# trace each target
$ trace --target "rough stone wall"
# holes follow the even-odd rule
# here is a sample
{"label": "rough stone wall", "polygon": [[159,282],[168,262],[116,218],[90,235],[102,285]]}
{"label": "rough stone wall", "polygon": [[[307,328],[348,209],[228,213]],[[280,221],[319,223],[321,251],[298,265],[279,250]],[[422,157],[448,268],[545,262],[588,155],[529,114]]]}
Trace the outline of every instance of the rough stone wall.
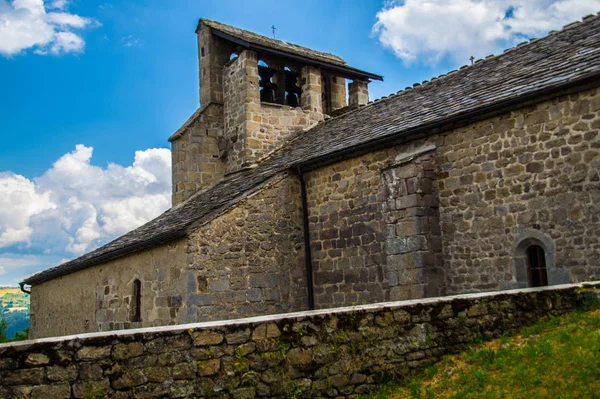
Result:
{"label": "rough stone wall", "polygon": [[348,104],[350,108],[355,108],[361,105],[365,105],[369,102],[368,83],[367,81],[357,80],[353,80],[349,85],[349,97]]}
{"label": "rough stone wall", "polygon": [[[545,247],[549,284],[583,281],[600,276],[600,270],[594,261],[600,253],[600,136],[600,96],[598,88],[577,94],[564,96],[467,126],[323,167],[306,174],[317,301],[319,308],[390,299],[404,299],[443,294],[445,288],[448,294],[494,290],[527,286],[515,260],[521,238]],[[397,168],[398,159],[419,151],[430,147],[429,159],[424,165],[414,156]],[[387,191],[396,195],[384,201],[382,195]],[[405,177],[394,179],[394,173]]]}
{"label": "rough stone wall", "polygon": [[204,108],[201,112],[185,130],[171,140],[172,144],[172,206],[184,201],[197,191],[206,188],[220,180],[225,172],[225,166],[219,146],[222,142],[223,122],[223,105],[213,103]]}
{"label": "rough stone wall", "polygon": [[435,164],[431,154],[434,148],[428,148],[425,155],[415,155],[415,151],[422,151],[422,145],[407,144],[346,160],[306,173],[309,225],[315,284],[315,303],[318,308],[344,306],[388,300],[401,300],[444,295],[444,282],[442,255]]}
{"label": "rough stone wall", "polygon": [[[181,293],[183,289],[180,276],[187,263],[187,240],[179,240],[167,245],[161,246],[61,277],[32,287],[31,298],[30,337],[35,338],[119,329],[174,324],[178,319],[178,310],[181,305]],[[141,323],[130,323],[130,307],[132,292],[132,284],[135,279],[141,280]]]}
{"label": "rough stone wall", "polygon": [[419,302],[400,302],[361,307],[260,318],[208,325],[192,324],[175,328],[149,329],[109,334],[93,334],[42,341],[5,344],[0,345],[0,397],[14,399],[125,398],[179,398],[202,397],[235,398],[276,397],[354,397],[374,391],[377,383],[402,378],[450,353],[459,352],[476,340],[491,339],[537,321],[547,315],[557,315],[598,300],[598,290],[564,286],[560,288],[530,289],[521,291],[442,298]]}
{"label": "rough stone wall", "polygon": [[431,150],[436,147],[425,147],[419,154],[411,153],[397,155],[394,163],[382,171],[385,200],[386,242],[385,244],[387,279],[390,290],[390,300],[396,300],[440,296],[445,294],[442,249],[442,242],[439,219],[439,208],[436,183],[435,165],[431,158]]}
{"label": "rough stone wall", "polygon": [[322,71],[322,94],[323,114],[330,114],[338,110],[347,106],[346,80],[344,78]]}
{"label": "rough stone wall", "polygon": [[[242,51],[238,57],[232,60],[223,68],[224,94],[225,99],[224,106],[224,132],[223,132],[226,154],[226,170],[229,172],[240,168],[246,153],[246,100],[250,88],[249,85],[254,85],[258,88],[258,75],[257,68],[253,68],[254,60],[255,56],[253,52],[247,51]],[[237,164],[237,168],[233,166]]]}
{"label": "rough stone wall", "polygon": [[322,308],[349,305],[355,303],[365,303],[389,300],[389,291],[385,274],[385,222],[383,216],[384,201],[380,173],[381,164],[386,154],[374,154],[376,155],[350,159],[334,165],[309,172],[305,176],[306,180],[310,235],[314,275],[315,307]]}
{"label": "rough stone wall", "polygon": [[[184,239],[112,261],[36,285],[32,288],[31,337],[36,338],[80,333],[188,323],[209,320],[218,320],[302,310],[308,308],[299,181],[297,176],[284,174],[276,177],[258,192],[246,198],[206,224],[199,227]],[[138,278],[141,282],[141,322],[131,322],[133,283]]]}
{"label": "rough stone wall", "polygon": [[200,105],[206,105],[211,102],[223,103],[224,99],[223,78],[223,67],[230,59],[231,54],[235,51],[236,45],[213,35],[210,28],[203,23],[201,23],[197,32],[198,44],[199,75],[200,87]]}
{"label": "rough stone wall", "polygon": [[596,261],[600,253],[600,136],[600,89],[593,89],[581,93],[562,96],[539,104],[445,133],[429,140],[437,145],[436,156],[439,174],[440,212],[448,293],[455,293],[490,290],[516,285],[516,273],[511,262],[512,250],[523,235],[538,234],[553,244],[554,269],[563,271],[551,283],[586,280],[600,276],[600,269]]}
{"label": "rough stone wall", "polygon": [[313,125],[323,118],[321,108],[320,95],[320,77],[318,69],[310,67],[303,68],[302,73],[304,84],[301,100],[302,108],[268,103],[261,103],[260,98],[258,70],[258,56],[254,51],[244,50],[240,55],[225,66],[223,72],[225,99],[225,125],[224,135],[227,151],[227,172],[232,172],[257,162],[264,158],[277,149],[294,134]]}
{"label": "rough stone wall", "polygon": [[227,319],[258,315],[279,313],[307,309],[308,304],[306,284],[302,222],[299,182],[297,176],[284,174],[276,177],[265,187],[222,215],[196,230],[189,237],[189,264],[187,272],[188,287],[184,296],[182,312],[187,312],[187,322]]}

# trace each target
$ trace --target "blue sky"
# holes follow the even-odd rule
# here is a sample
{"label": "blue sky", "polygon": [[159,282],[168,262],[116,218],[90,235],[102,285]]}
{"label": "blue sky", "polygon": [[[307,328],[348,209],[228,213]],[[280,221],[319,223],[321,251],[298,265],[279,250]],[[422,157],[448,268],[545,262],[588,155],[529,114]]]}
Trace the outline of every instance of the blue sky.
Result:
{"label": "blue sky", "polygon": [[336,0],[274,1],[146,0],[129,1],[57,0],[0,0],[0,134],[4,144],[0,148],[0,285],[15,285],[22,277],[80,255],[153,218],[170,206],[170,159],[168,138],[199,106],[197,50],[194,31],[199,17],[212,19],[270,36],[272,24],[276,25],[276,38],[342,56],[350,65],[385,76],[385,81],[370,84],[371,100],[386,95],[468,63],[471,55],[477,58],[499,52],[527,38],[539,36],[590,13],[600,11],[600,0],[408,0],[404,1]]}
{"label": "blue sky", "polygon": [[168,146],[167,139],[198,107],[197,53],[194,31],[199,17],[209,18],[264,34],[270,34],[270,27],[275,24],[277,38],[341,55],[351,65],[386,76],[386,82],[373,84],[373,96],[388,94],[431,75],[433,68],[404,68],[394,54],[385,50],[371,33],[377,11],[383,6],[380,1],[354,1],[352,7],[340,6],[341,2],[316,1],[288,2],[288,6],[280,1],[124,1],[114,2],[81,0],[72,2],[68,9],[70,13],[94,19],[103,25],[79,30],[86,43],[84,53],[58,56],[40,56],[28,51],[0,60],[0,75],[4,77],[3,91],[11,94],[2,98],[2,131],[6,133],[7,145],[0,147],[0,170],[11,170],[31,178],[44,172],[54,160],[72,149],[77,142],[95,147],[93,163],[101,165],[111,162],[130,164],[135,150]]}

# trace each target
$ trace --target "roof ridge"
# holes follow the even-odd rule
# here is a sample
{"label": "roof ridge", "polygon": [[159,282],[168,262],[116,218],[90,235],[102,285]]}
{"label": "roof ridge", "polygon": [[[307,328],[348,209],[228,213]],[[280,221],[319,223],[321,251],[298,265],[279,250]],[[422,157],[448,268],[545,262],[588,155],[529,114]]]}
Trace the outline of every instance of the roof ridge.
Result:
{"label": "roof ridge", "polygon": [[[341,57],[335,54],[318,50],[316,50],[297,44],[274,38],[269,37],[256,32],[226,24],[218,21],[205,18],[200,18],[198,22],[208,22],[208,25],[215,24],[223,26],[228,28],[237,30],[251,34],[259,36],[264,39],[271,41],[278,42],[284,45],[293,46],[302,49],[311,51],[317,53],[321,55],[325,58],[330,58],[336,62],[346,64],[346,61]],[[220,28],[211,26],[213,28],[218,30]]]}
{"label": "roof ridge", "polygon": [[[384,101],[408,91],[421,88],[434,82],[455,74],[463,70],[468,69],[499,58],[506,54],[530,45],[544,39],[561,33],[587,23],[600,18],[600,11],[596,14],[589,14],[583,17],[579,20],[574,21],[565,25],[559,30],[550,30],[545,36],[538,38],[532,38],[526,41],[522,42],[503,50],[503,52],[499,54],[491,54],[482,59],[475,60],[472,65],[464,65],[458,68],[421,82],[422,83],[416,82],[412,86],[407,86],[404,90],[400,90],[387,96],[383,96],[377,99],[370,101],[367,106]],[[347,115],[348,113],[339,116]]]}

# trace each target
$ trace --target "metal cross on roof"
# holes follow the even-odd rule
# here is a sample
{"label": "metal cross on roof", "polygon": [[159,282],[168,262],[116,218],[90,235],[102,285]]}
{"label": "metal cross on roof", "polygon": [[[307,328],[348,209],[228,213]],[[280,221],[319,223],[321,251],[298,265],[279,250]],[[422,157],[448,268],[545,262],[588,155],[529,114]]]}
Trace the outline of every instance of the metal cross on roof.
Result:
{"label": "metal cross on roof", "polygon": [[275,32],[276,28],[273,24],[271,28],[272,29],[273,37],[274,39],[275,37]]}

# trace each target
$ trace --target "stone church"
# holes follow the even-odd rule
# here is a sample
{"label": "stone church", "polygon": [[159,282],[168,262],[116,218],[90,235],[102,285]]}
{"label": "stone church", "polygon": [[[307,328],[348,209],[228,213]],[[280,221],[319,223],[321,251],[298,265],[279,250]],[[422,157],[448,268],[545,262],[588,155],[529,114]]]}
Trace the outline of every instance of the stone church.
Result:
{"label": "stone church", "polygon": [[31,286],[31,338],[185,323],[447,295],[584,281],[600,278],[600,16],[590,16],[550,34],[369,103],[368,84],[383,77],[347,65],[343,58],[259,35],[202,18],[197,28],[201,106],[172,137],[173,207],[141,227],[81,257],[25,279],[21,286]]}

